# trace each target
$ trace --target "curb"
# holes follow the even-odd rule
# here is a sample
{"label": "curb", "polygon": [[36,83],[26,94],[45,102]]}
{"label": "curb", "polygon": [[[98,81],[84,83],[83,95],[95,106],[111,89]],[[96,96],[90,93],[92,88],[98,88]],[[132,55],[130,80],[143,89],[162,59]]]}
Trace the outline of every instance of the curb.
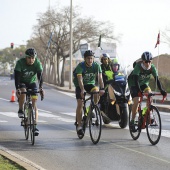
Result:
{"label": "curb", "polygon": [[5,158],[9,159],[9,160],[14,162],[23,168],[25,168],[27,170],[41,170],[39,169],[46,170],[41,167],[35,164],[24,158],[23,158],[20,156],[10,151],[9,151],[5,148],[4,147],[0,147],[0,155],[4,156]]}

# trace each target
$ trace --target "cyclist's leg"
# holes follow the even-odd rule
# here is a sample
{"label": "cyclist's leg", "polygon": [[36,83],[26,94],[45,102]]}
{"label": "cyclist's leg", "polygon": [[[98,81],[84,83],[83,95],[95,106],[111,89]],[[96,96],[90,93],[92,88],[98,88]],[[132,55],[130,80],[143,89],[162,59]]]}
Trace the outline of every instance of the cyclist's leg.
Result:
{"label": "cyclist's leg", "polygon": [[81,91],[80,87],[76,87],[75,93],[76,93],[77,104],[76,113],[76,123],[78,124],[77,127],[77,131],[81,136],[83,134],[82,125],[82,112],[83,104],[80,93],[81,93]]}
{"label": "cyclist's leg", "polygon": [[[18,117],[21,118],[24,116],[23,113],[24,115],[23,110],[24,110],[23,107],[25,101],[25,97],[26,95],[25,94],[21,94],[18,99],[19,104]],[[26,87],[25,84],[22,83],[19,85],[21,92],[25,92],[26,91]]]}
{"label": "cyclist's leg", "polygon": [[[38,94],[34,93],[36,94],[34,94],[31,96],[32,100],[32,104],[35,114],[35,121],[34,119],[35,123],[34,121],[35,125],[35,133],[34,131],[35,135],[38,135],[39,133],[39,131],[37,127],[38,117],[38,109],[36,105],[36,103],[38,98]],[[29,88],[36,91],[37,90],[37,86],[36,83],[32,83],[28,85],[28,89]]]}
{"label": "cyclist's leg", "polygon": [[[148,85],[143,91],[146,93],[151,93],[151,89]],[[148,103],[149,104],[147,100],[146,102],[146,107],[148,107]]]}
{"label": "cyclist's leg", "polygon": [[[89,87],[87,87],[90,92],[95,92],[99,91],[98,87],[94,85],[89,85]],[[99,94],[94,94],[94,103],[97,104],[99,102],[100,98]]]}
{"label": "cyclist's leg", "polygon": [[82,99],[77,99],[77,104],[76,113],[76,117],[78,125],[79,126],[81,126],[82,116],[82,110],[83,104]]}
{"label": "cyclist's leg", "polygon": [[132,109],[132,120],[134,120],[137,112],[138,111],[139,99],[138,94],[139,90],[138,92],[137,87],[133,86],[130,88],[130,90],[133,102]]}
{"label": "cyclist's leg", "polygon": [[138,92],[137,88],[138,90],[138,88],[134,86],[133,85],[130,89],[133,102],[132,106],[131,115],[132,113],[131,119],[129,123],[130,130],[133,132],[136,132],[135,123],[135,118],[138,111],[139,101]]}

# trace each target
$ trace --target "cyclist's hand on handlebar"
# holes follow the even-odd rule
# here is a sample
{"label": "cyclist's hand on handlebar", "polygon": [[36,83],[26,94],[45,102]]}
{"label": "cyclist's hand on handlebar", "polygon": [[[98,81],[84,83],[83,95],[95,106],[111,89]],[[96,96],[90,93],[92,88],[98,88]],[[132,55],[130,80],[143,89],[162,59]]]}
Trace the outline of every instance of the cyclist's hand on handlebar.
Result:
{"label": "cyclist's hand on handlebar", "polygon": [[138,97],[142,97],[143,96],[143,92],[141,91],[138,92]]}
{"label": "cyclist's hand on handlebar", "polygon": [[166,97],[167,96],[167,92],[164,90],[162,90],[160,91],[163,96]]}
{"label": "cyclist's hand on handlebar", "polygon": [[19,88],[18,90],[17,88],[16,93],[17,98],[19,98],[21,94],[21,90]]}
{"label": "cyclist's hand on handlebar", "polygon": [[44,98],[44,92],[43,88],[40,88],[39,91],[41,96],[41,100],[45,99]]}
{"label": "cyclist's hand on handlebar", "polygon": [[105,92],[104,87],[103,89],[100,89],[99,94],[101,97]]}

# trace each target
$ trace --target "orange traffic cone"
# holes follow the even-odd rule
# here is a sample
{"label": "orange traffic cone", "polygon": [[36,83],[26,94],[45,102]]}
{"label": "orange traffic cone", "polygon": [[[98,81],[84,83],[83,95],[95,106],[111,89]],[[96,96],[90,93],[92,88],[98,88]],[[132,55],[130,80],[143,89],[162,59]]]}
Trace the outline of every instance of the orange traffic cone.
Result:
{"label": "orange traffic cone", "polygon": [[15,91],[13,89],[11,98],[10,102],[15,102]]}

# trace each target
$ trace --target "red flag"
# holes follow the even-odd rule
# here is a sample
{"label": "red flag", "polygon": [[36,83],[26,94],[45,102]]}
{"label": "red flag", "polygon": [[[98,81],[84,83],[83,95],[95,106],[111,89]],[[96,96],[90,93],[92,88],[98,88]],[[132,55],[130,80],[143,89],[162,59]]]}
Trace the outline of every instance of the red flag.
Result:
{"label": "red flag", "polygon": [[157,41],[155,47],[156,48],[159,43],[160,45],[160,31],[158,34]]}

